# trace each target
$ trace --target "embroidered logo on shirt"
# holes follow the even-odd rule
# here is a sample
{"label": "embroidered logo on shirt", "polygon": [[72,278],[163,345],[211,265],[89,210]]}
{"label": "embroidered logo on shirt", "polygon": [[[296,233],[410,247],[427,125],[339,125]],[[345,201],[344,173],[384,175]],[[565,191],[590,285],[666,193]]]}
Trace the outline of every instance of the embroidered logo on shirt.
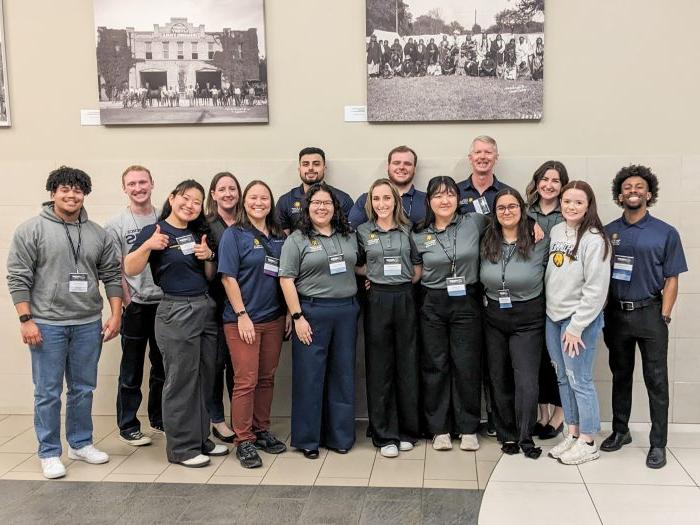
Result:
{"label": "embroidered logo on shirt", "polygon": [[290,213],[300,213],[301,211],[301,202],[299,201],[295,201],[290,211],[292,212]]}
{"label": "embroidered logo on shirt", "polygon": [[428,248],[433,246],[436,245],[436,241],[431,234],[427,234],[425,238],[425,242],[424,244],[425,248]]}
{"label": "embroidered logo on shirt", "polygon": [[611,244],[614,246],[619,246],[621,241],[619,234],[615,232],[611,234]]}
{"label": "embroidered logo on shirt", "polygon": [[253,248],[255,249],[262,248],[262,246],[260,242],[256,237],[254,240],[253,238]]}

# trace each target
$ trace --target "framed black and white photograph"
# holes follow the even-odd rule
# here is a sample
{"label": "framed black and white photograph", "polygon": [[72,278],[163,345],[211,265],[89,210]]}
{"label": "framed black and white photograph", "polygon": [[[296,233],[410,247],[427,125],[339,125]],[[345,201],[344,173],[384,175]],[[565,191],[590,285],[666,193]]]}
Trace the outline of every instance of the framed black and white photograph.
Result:
{"label": "framed black and white photograph", "polygon": [[0,127],[6,127],[10,126],[10,111],[8,87],[7,72],[7,67],[5,46],[4,22],[2,0],[0,0]]}
{"label": "framed black and white photograph", "polygon": [[542,118],[544,65],[544,0],[366,0],[367,115],[369,122],[511,120],[538,120]]}
{"label": "framed black and white photograph", "polygon": [[156,124],[263,123],[268,122],[268,94],[265,45],[264,0],[149,0],[95,0],[96,51],[101,124],[109,125]]}

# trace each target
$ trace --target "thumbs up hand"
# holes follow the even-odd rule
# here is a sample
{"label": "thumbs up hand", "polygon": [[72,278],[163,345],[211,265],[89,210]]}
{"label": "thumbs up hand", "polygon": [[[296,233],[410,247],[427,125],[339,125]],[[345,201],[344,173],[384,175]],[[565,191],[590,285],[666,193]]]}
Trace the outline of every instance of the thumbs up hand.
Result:
{"label": "thumbs up hand", "polygon": [[152,250],[161,250],[166,249],[169,244],[169,239],[168,235],[161,233],[160,226],[156,224],[155,230],[152,236],[147,240],[145,244]]}
{"label": "thumbs up hand", "polygon": [[194,250],[195,257],[200,260],[212,260],[213,256],[213,252],[208,246],[206,242],[207,236],[206,234],[203,234],[200,243],[195,245]]}

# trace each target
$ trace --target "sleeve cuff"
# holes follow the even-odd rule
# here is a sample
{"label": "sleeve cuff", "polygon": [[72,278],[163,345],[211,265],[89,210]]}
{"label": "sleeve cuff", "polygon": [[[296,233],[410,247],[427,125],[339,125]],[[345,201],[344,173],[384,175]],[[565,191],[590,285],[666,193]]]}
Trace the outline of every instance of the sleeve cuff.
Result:
{"label": "sleeve cuff", "polygon": [[122,285],[107,285],[109,286],[105,286],[105,289],[107,297],[110,298],[116,297],[121,298],[123,297],[123,290],[121,286]]}
{"label": "sleeve cuff", "polygon": [[11,293],[12,301],[13,299],[13,304],[16,304],[24,302],[31,302],[31,295],[29,291],[22,290],[20,291],[16,291]]}

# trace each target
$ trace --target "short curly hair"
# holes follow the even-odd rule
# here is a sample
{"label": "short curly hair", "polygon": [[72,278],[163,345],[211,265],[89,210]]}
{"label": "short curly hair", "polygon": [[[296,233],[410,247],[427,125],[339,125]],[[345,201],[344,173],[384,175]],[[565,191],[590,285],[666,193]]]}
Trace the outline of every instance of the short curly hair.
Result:
{"label": "short curly hair", "polygon": [[78,188],[86,195],[90,194],[92,187],[90,177],[83,171],[79,169],[66,166],[60,166],[49,174],[46,184],[46,190],[54,194],[60,186],[66,186]]}
{"label": "short curly hair", "polygon": [[648,167],[640,165],[631,165],[622,168],[615,176],[612,183],[612,196],[615,203],[621,207],[623,206],[618,197],[622,192],[622,186],[625,180],[631,177],[640,177],[646,181],[651,197],[647,202],[648,207],[652,206],[657,201],[659,190],[659,185],[657,176]]}

